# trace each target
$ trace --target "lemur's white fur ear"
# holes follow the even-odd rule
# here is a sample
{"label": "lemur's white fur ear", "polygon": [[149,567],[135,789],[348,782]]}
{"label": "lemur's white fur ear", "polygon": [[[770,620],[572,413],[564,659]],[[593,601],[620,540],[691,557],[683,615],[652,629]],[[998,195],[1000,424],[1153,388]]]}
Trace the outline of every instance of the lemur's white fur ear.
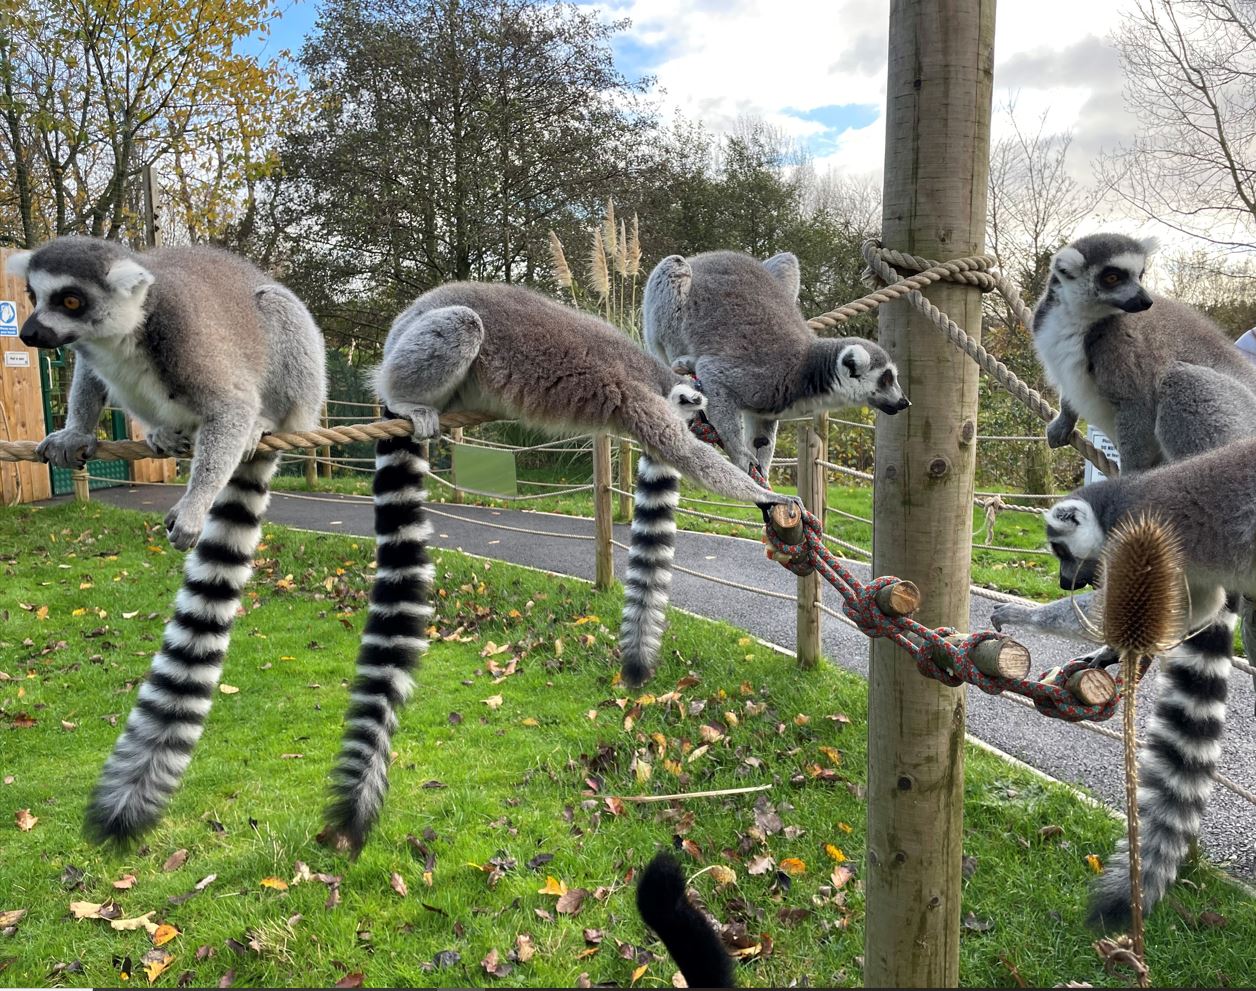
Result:
{"label": "lemur's white fur ear", "polygon": [[1161,246],[1159,239],[1153,235],[1140,240],[1139,244],[1144,252],[1144,256],[1148,258],[1157,252]]}
{"label": "lemur's white fur ear", "polygon": [[6,273],[11,277],[18,279],[24,279],[26,275],[32,255],[32,251],[23,251],[12,254],[8,258],[5,265]]}
{"label": "lemur's white fur ear", "polygon": [[797,257],[789,252],[782,252],[769,258],[762,263],[768,271],[787,291],[793,300],[798,300],[800,288],[800,267]]}
{"label": "lemur's white fur ear", "polygon": [[692,268],[682,255],[670,255],[660,261],[656,267],[655,273],[673,294],[677,304],[683,305],[687,298],[692,284]]}
{"label": "lemur's white fur ear", "polygon": [[112,264],[106,275],[106,281],[117,292],[133,294],[147,289],[155,280],[151,272],[138,263],[131,259],[122,259]]}
{"label": "lemur's white fur ear", "polygon": [[839,354],[839,364],[849,377],[859,377],[867,370],[871,362],[871,357],[867,349],[859,345],[849,345],[841,350]]}
{"label": "lemur's white fur ear", "polygon": [[1070,246],[1066,246],[1058,251],[1054,257],[1052,264],[1053,269],[1065,277],[1071,279],[1079,277],[1085,266],[1085,260],[1081,252]]}

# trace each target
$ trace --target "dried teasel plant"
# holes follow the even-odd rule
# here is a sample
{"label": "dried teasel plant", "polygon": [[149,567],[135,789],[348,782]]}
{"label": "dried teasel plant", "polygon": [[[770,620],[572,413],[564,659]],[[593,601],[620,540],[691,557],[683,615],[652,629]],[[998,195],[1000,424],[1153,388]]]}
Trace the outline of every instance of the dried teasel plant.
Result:
{"label": "dried teasel plant", "polygon": [[1173,528],[1155,514],[1144,514],[1121,523],[1108,538],[1103,557],[1102,612],[1104,641],[1121,657],[1123,684],[1123,736],[1131,901],[1131,951],[1140,965],[1138,980],[1140,987],[1148,987],[1143,922],[1143,906],[1135,727],[1136,686],[1142,661],[1173,647],[1182,639],[1188,608],[1181,542]]}

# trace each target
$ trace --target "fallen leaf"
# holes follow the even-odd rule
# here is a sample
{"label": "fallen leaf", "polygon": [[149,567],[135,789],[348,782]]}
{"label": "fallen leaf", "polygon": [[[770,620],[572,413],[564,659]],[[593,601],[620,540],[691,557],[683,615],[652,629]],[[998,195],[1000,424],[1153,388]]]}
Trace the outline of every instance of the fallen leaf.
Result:
{"label": "fallen leaf", "polygon": [[141,964],[150,983],[154,982],[170,965],[174,959],[174,955],[162,949],[155,948],[145,953],[141,960]]}
{"label": "fallen leaf", "polygon": [[492,710],[497,710],[503,703],[503,696],[499,694],[483,700],[483,704],[487,705]]}
{"label": "fallen leaf", "polygon": [[16,926],[27,913],[28,909],[18,909],[0,912],[0,930]]}
{"label": "fallen leaf", "polygon": [[836,863],[844,863],[847,859],[842,850],[833,844],[826,844],[824,850]]}
{"label": "fallen leaf", "polygon": [[189,853],[188,849],[181,849],[170,855],[163,865],[162,870],[165,872],[172,872],[179,869],[186,863]]}
{"label": "fallen leaf", "polygon": [[1093,854],[1088,854],[1085,859],[1086,863],[1093,873],[1098,874],[1102,872],[1102,862],[1098,856]]}
{"label": "fallen leaf", "polygon": [[393,871],[390,875],[390,885],[395,892],[400,896],[404,898],[408,895],[408,887],[403,877],[397,872]]}
{"label": "fallen leaf", "polygon": [[152,940],[155,946],[160,947],[171,941],[176,937],[181,934],[179,929],[169,923],[164,923],[157,926],[156,930],[152,934]]}
{"label": "fallen leaf", "polygon": [[437,968],[442,969],[457,964],[461,958],[459,953],[454,950],[442,950],[434,955],[433,962]]}
{"label": "fallen leaf", "polygon": [[517,962],[522,963],[526,963],[531,960],[536,951],[530,934],[517,934],[514,952]]}
{"label": "fallen leaf", "polygon": [[791,876],[798,876],[806,873],[806,865],[804,861],[798,858],[785,858],[779,864],[780,869]]}
{"label": "fallen leaf", "polygon": [[15,814],[15,821],[18,829],[22,831],[28,831],[32,830],[39,820],[39,817],[32,815],[30,809],[19,809]]}
{"label": "fallen leaf", "polygon": [[737,876],[735,870],[724,865],[717,864],[710,867],[710,872],[718,887],[723,887],[736,884],[737,880]]}
{"label": "fallen leaf", "polygon": [[690,838],[687,837],[682,840],[681,846],[684,852],[695,860],[701,862],[703,858],[702,851],[698,844]]}
{"label": "fallen leaf", "polygon": [[260,883],[261,887],[270,888],[279,891],[287,891],[289,887],[288,883],[280,878],[271,876],[262,879]]}
{"label": "fallen leaf", "polygon": [[560,897],[556,905],[556,911],[560,914],[565,914],[573,916],[578,914],[588,893],[585,888],[575,888],[569,890]]}
{"label": "fallen leaf", "polygon": [[772,870],[775,866],[775,862],[773,858],[766,855],[753,858],[747,865],[747,873],[754,876],[763,875]]}
{"label": "fallen leaf", "polygon": [[1057,838],[1064,834],[1063,828],[1058,825],[1051,824],[1040,828],[1039,832],[1039,836],[1045,840]]}
{"label": "fallen leaf", "polygon": [[509,975],[513,970],[512,965],[508,962],[500,959],[497,949],[491,949],[481,961],[481,965],[486,973],[494,977],[503,978]]}
{"label": "fallen leaf", "polygon": [[227,970],[219,980],[217,987],[220,989],[231,988],[235,979],[235,972],[233,968]]}
{"label": "fallen leaf", "polygon": [[545,884],[541,889],[538,889],[538,894],[551,895],[560,897],[568,893],[568,889],[565,883],[551,876],[547,876]]}
{"label": "fallen leaf", "polygon": [[112,882],[112,886],[116,889],[121,890],[128,890],[133,887],[137,879],[134,874],[126,874],[121,878]]}
{"label": "fallen leaf", "polygon": [[223,683],[219,685],[219,692],[226,695],[231,695],[239,693],[240,689],[238,687]]}
{"label": "fallen leaf", "polygon": [[1229,922],[1226,917],[1210,910],[1205,910],[1199,914],[1198,920],[1201,925],[1213,928],[1225,928]]}
{"label": "fallen leaf", "polygon": [[333,987],[342,989],[357,988],[363,987],[364,979],[364,972],[350,972],[334,984]]}
{"label": "fallen leaf", "polygon": [[648,968],[648,963],[646,964],[642,964],[633,970],[631,977],[630,983],[634,983],[644,975]]}
{"label": "fallen leaf", "polygon": [[614,796],[607,796],[603,800],[608,812],[613,816],[617,816],[622,814],[624,810],[624,806],[622,800]]}
{"label": "fallen leaf", "polygon": [[839,865],[834,868],[830,877],[831,882],[836,889],[841,889],[853,878],[854,872],[849,868],[843,865]]}
{"label": "fallen leaf", "polygon": [[962,922],[963,928],[978,933],[984,933],[992,929],[994,924],[992,921],[976,917],[974,913],[970,912],[964,916]]}
{"label": "fallen leaf", "polygon": [[156,932],[159,927],[156,923],[152,922],[152,917],[155,913],[155,910],[133,918],[115,918],[109,920],[111,928],[120,931],[130,931],[145,929],[151,935]]}

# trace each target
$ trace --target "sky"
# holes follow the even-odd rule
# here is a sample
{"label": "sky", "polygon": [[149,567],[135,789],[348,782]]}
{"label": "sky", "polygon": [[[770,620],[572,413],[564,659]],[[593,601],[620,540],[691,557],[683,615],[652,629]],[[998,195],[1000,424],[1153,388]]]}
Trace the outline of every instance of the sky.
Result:
{"label": "sky", "polygon": [[[888,0],[604,0],[579,0],[582,6],[602,11],[608,18],[629,18],[633,25],[614,42],[618,68],[630,78],[655,77],[655,94],[665,110],[676,110],[720,133],[742,116],[759,117],[781,128],[813,157],[818,169],[854,174],[880,173],[883,159]],[[1045,112],[1049,131],[1074,130],[1070,167],[1078,179],[1090,180],[1091,163],[1101,150],[1133,135],[1137,122],[1123,109],[1121,68],[1108,40],[1124,4],[1110,0],[1000,0],[997,11],[993,139],[1009,132],[1006,106],[1013,101],[1021,124],[1034,124]],[[285,47],[295,52],[317,18],[317,0],[285,0],[283,14],[265,45],[269,53]]]}

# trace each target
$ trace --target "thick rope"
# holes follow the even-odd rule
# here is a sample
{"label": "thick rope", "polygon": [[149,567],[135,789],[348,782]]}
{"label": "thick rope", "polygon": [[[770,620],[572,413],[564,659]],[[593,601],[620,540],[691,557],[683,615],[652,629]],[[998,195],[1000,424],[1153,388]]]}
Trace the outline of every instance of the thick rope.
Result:
{"label": "thick rope", "polygon": [[[257,450],[283,452],[359,442],[372,442],[380,439],[413,435],[414,426],[408,419],[394,419],[382,421],[316,429],[311,431],[264,434],[258,442]],[[144,441],[100,441],[92,460],[117,460],[134,461],[169,456],[155,451]],[[43,462],[36,454],[37,441],[0,441],[0,462]],[[473,411],[441,414],[441,424],[449,426],[470,426],[494,420],[492,415]]]}

